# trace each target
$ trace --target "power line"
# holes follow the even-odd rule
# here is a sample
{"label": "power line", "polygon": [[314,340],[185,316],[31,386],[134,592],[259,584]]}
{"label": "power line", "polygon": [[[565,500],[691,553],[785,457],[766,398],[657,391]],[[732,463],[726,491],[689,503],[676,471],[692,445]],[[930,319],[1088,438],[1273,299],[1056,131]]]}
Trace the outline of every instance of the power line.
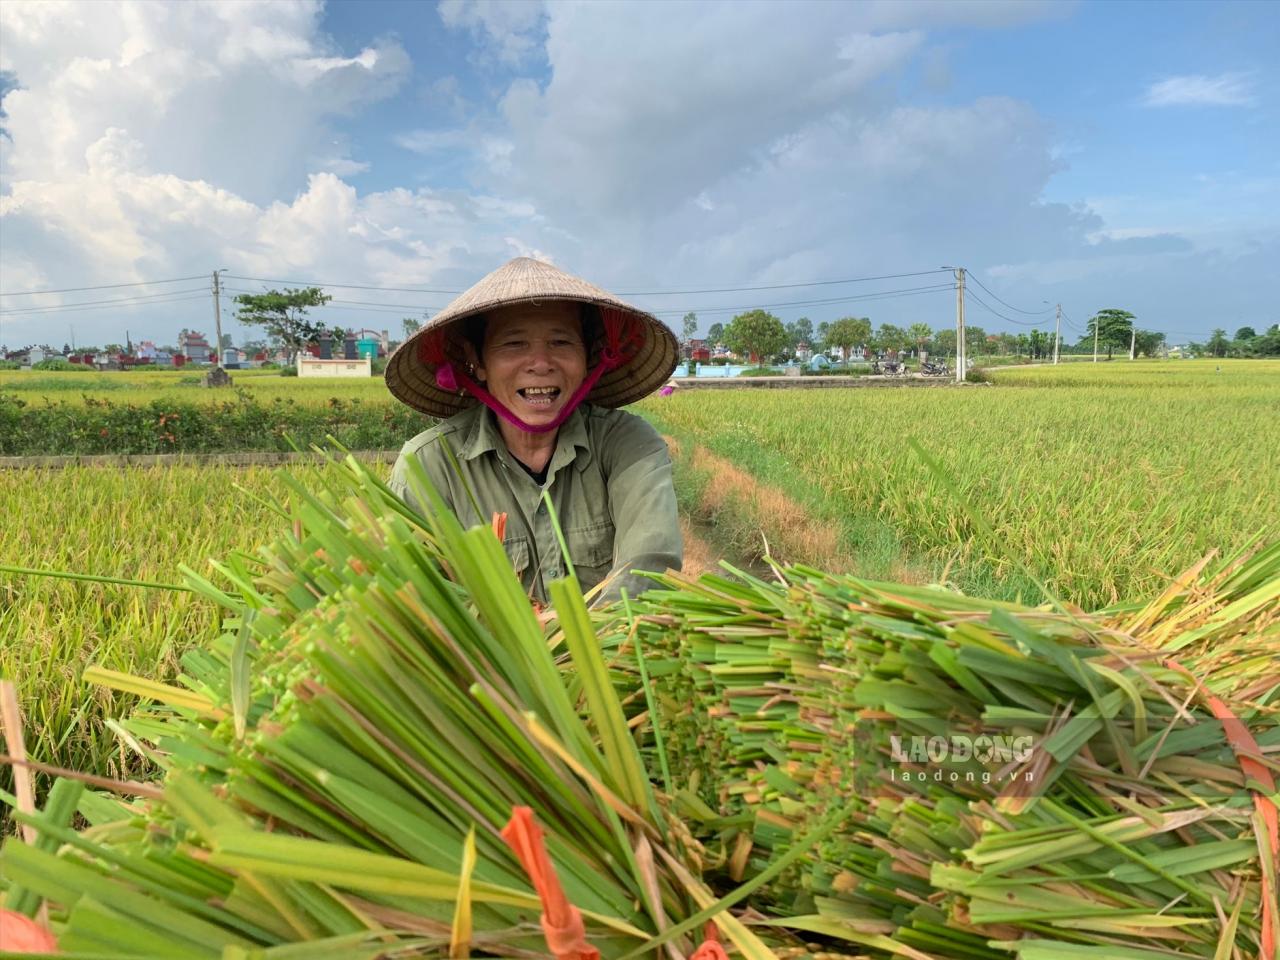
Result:
{"label": "power line", "polygon": [[204,279],[203,275],[186,277],[147,281],[70,288],[24,291],[0,292],[0,296],[9,296],[49,294],[125,288],[123,287],[154,285]]}
{"label": "power line", "polygon": [[[339,300],[335,298],[325,304],[326,309],[338,302],[338,310],[350,310],[359,314],[398,314],[403,316],[405,310],[422,311],[439,310],[440,307],[432,307],[426,306],[421,303],[381,303],[364,300]],[[240,287],[222,287],[229,293],[247,293],[252,295],[256,293]],[[348,305],[354,305],[360,307],[370,307],[369,310],[353,310]]]}
{"label": "power line", "polygon": [[[936,292],[954,289],[954,284],[947,283],[920,287],[886,291],[845,297],[745,305],[726,307],[700,308],[695,312],[702,314],[728,313],[754,309],[766,309],[801,306],[824,305],[895,298]],[[655,315],[678,315],[685,311],[673,309],[670,310],[653,311]]]}
{"label": "power line", "polygon": [[153,300],[190,293],[200,292],[205,288],[187,288],[187,289],[154,294],[142,294],[121,298],[87,301],[75,301],[61,304],[39,305],[28,307],[12,307],[0,308],[0,312],[24,312],[55,310],[89,305],[129,303]]}
{"label": "power line", "polygon": [[[924,276],[947,271],[936,269],[883,275],[762,285],[747,285],[681,290],[622,291],[621,296],[682,296],[787,289],[846,284]],[[420,287],[400,287],[255,277],[226,274],[227,279],[257,282],[341,289],[454,295],[462,292],[457,290]],[[202,275],[189,277],[129,283],[43,290],[8,292],[0,296],[32,295],[87,291],[204,279]],[[404,304],[385,304],[362,301],[347,301],[333,300],[337,303],[398,309],[421,309],[434,310],[440,307]],[[772,304],[768,306],[804,305],[841,302],[858,298],[832,298],[824,300],[811,300]],[[110,301],[87,301],[83,303],[50,306],[50,310],[83,306]],[[708,308],[703,312],[722,312],[727,309],[751,309],[751,307],[736,308]],[[254,293],[249,290],[239,290],[244,293]],[[657,311],[664,313],[673,313],[678,311]],[[128,303],[124,298],[117,303]]]}
{"label": "power line", "polygon": [[941,269],[878,276],[767,285],[731,287],[712,289],[663,291],[623,291],[620,296],[650,296],[685,295],[736,292],[749,292],[754,291],[864,282],[920,276],[949,271]]}
{"label": "power line", "polygon": [[[208,295],[202,295],[178,297],[166,300],[146,302],[128,305],[131,307],[140,306],[166,305],[199,300],[204,300]],[[37,319],[44,315],[39,313],[16,312],[0,314],[0,320],[11,322],[22,320]],[[89,306],[78,308],[69,308],[63,311],[58,311],[59,316],[63,313],[78,312],[113,309],[108,306]]]}
{"label": "power line", "polygon": [[[697,312],[708,314],[731,312],[754,309],[765,309],[800,306],[827,305],[840,303],[894,298],[900,296],[954,289],[954,284],[947,283],[891,290],[843,297],[707,308],[700,308]],[[346,300],[334,298],[328,304],[370,307],[369,312],[398,312],[403,309],[423,311],[440,310],[439,306],[418,304],[404,304]],[[686,312],[683,308],[651,311],[656,315],[677,315]],[[225,288],[232,292],[251,293],[240,288]],[[787,286],[804,286],[800,285],[782,285]]]}
{"label": "power line", "polygon": [[[155,305],[201,299],[208,295],[206,291],[197,288],[193,290],[175,291],[170,293],[148,297],[98,301],[89,301],[56,306],[23,308],[8,308],[0,310],[0,317],[24,317],[80,311]],[[182,296],[193,293],[198,296]]]}
{"label": "power line", "polygon": [[995,294],[980,281],[974,273],[968,272],[969,277],[994,299],[1009,309],[1027,315],[1036,316],[1044,314],[1054,310],[1054,306],[1048,306],[1041,310],[1033,311],[1025,310],[1012,305]]}
{"label": "power line", "polygon": [[[681,290],[620,291],[619,296],[666,296],[742,292],[854,283],[922,276],[946,271],[936,269],[932,270],[885,275],[764,285],[744,286]],[[226,274],[228,279],[257,282],[284,284],[312,287],[418,293],[457,294],[463,291],[417,287],[413,288],[339,283],[309,280],[290,280],[275,278],[250,277]]]}
{"label": "power line", "polygon": [[459,290],[435,289],[417,287],[411,288],[337,283],[306,280],[292,280],[242,276],[226,274],[226,279],[300,286],[301,287],[312,287],[367,290],[393,292],[426,293],[454,295],[464,292]]}
{"label": "power line", "polygon": [[[417,304],[406,304],[360,301],[355,301],[333,298],[326,302],[326,309],[331,304],[337,304],[370,307],[375,308],[390,308],[384,312],[399,312],[403,314],[403,310],[426,311],[442,309],[440,307]],[[236,287],[223,287],[224,291],[231,293],[255,295],[254,291]]]}
{"label": "power line", "polygon": [[1040,323],[1018,320],[1001,313],[988,305],[980,298],[970,290],[966,289],[965,296],[972,299],[991,313],[1000,318],[1014,324],[1036,328],[1040,326]]}

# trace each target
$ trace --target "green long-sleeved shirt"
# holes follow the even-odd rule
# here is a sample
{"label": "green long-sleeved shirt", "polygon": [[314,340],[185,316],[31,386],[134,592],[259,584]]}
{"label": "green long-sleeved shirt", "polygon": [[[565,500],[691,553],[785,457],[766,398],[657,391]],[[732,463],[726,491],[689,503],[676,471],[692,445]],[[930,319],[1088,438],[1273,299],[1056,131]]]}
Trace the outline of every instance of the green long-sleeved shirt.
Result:
{"label": "green long-sleeved shirt", "polygon": [[[542,498],[543,489],[549,490],[583,592],[609,578],[601,600],[616,599],[624,586],[632,597],[653,584],[626,571],[681,569],[682,547],[669,454],[665,443],[649,423],[633,414],[583,403],[559,428],[556,448],[548,467],[545,486],[540,486],[514,459],[502,439],[493,413],[479,404],[414,437],[402,448],[389,485],[411,508],[420,509],[408,482],[407,457],[420,460],[433,484],[465,526],[488,524],[494,511],[508,514],[504,548],[529,595],[546,602],[549,582],[563,576],[561,552]],[[463,475],[460,479],[443,450],[444,441],[451,447]],[[463,485],[464,479],[484,514],[478,517]]]}

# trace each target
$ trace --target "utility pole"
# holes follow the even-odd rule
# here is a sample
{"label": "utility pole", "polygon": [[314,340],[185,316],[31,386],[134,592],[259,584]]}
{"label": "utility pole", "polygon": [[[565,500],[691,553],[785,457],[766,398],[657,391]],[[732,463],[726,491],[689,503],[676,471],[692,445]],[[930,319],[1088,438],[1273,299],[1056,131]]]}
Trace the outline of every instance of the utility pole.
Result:
{"label": "utility pole", "polygon": [[219,276],[220,270],[214,270],[213,275],[213,301],[215,317],[215,333],[216,337],[215,354],[215,369],[222,369],[222,337],[220,313],[220,280]]}
{"label": "utility pole", "polygon": [[1135,359],[1136,331],[1136,327],[1131,326],[1131,345],[1129,358],[1131,361]]}
{"label": "utility pole", "polygon": [[966,376],[966,364],[967,360],[965,338],[964,296],[965,274],[965,269],[957,267],[955,271],[957,286],[957,357],[956,383],[965,382]]}
{"label": "utility pole", "polygon": [[1061,320],[1061,304],[1058,302],[1056,311],[1055,330],[1054,355],[1053,362],[1056,366],[1059,362],[1060,326]]}
{"label": "utility pole", "polygon": [[1093,319],[1095,330],[1095,340],[1093,358],[1094,363],[1098,363],[1098,336],[1100,323],[1096,314]]}

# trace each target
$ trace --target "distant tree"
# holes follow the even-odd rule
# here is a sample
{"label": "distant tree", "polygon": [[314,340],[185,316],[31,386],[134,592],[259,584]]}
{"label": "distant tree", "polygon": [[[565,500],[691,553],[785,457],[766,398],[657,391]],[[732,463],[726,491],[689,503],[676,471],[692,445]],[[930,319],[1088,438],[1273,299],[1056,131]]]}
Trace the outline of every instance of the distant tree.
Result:
{"label": "distant tree", "polygon": [[754,357],[762,361],[778,353],[785,348],[787,336],[785,328],[780,319],[764,310],[757,309],[735,316],[724,331],[724,342],[734,352],[745,358]]}
{"label": "distant tree", "polygon": [[806,317],[802,317],[786,325],[789,351],[794,353],[799,343],[803,342],[812,345],[814,335],[812,322]]}
{"label": "distant tree", "polygon": [[1231,345],[1231,355],[1242,357],[1254,357],[1263,355],[1264,339],[1258,336],[1253,328],[1249,326],[1244,326],[1237,331]]}
{"label": "distant tree", "polygon": [[823,321],[818,324],[816,331],[817,345],[824,350],[828,349],[830,322]]}
{"label": "distant tree", "polygon": [[873,338],[873,342],[879,349],[887,351],[901,351],[908,342],[908,335],[904,329],[894,324],[882,323]]}
{"label": "distant tree", "polygon": [[924,348],[924,344],[928,342],[932,336],[932,328],[927,324],[922,322],[918,322],[910,325],[906,331],[908,339],[914,344],[917,354]]}
{"label": "distant tree", "polygon": [[240,348],[251,357],[257,353],[268,351],[268,342],[264,339],[246,339],[243,340]]}
{"label": "distant tree", "polygon": [[724,330],[724,324],[717,322],[708,327],[707,340],[713,345],[723,342]]}
{"label": "distant tree", "polygon": [[233,347],[233,336],[229,333],[222,333],[220,340],[220,349],[223,350],[228,349]]}
{"label": "distant tree", "polygon": [[1273,324],[1266,332],[1257,338],[1258,354],[1262,356],[1280,356],[1280,324]]}
{"label": "distant tree", "polygon": [[72,353],[72,347],[68,344],[64,342],[61,353],[65,356]]}
{"label": "distant tree", "polygon": [[1095,336],[1095,326],[1097,331],[1097,340],[1099,347],[1106,347],[1108,359],[1112,357],[1113,348],[1128,349],[1134,325],[1135,315],[1127,311],[1113,308],[1098,311],[1088,322],[1085,335],[1080,342],[1092,344]]}
{"label": "distant tree", "polygon": [[850,350],[857,345],[865,345],[871,342],[873,336],[870,318],[845,317],[832,322],[828,327],[825,339],[829,346],[842,348],[847,361]]}
{"label": "distant tree", "polygon": [[1212,332],[1210,337],[1205,346],[1206,351],[1214,357],[1225,357],[1230,347],[1230,342],[1227,338],[1224,330],[1220,328],[1216,328]]}
{"label": "distant tree", "polygon": [[406,340],[422,327],[422,322],[415,318],[409,317],[402,318],[402,327]]}
{"label": "distant tree", "polygon": [[966,325],[965,332],[965,339],[966,357],[971,358],[986,354],[989,350],[988,343],[988,336],[983,328],[972,325]]}
{"label": "distant tree", "polygon": [[949,328],[944,328],[935,332],[932,340],[931,353],[946,357],[955,357],[957,343],[956,330]]}
{"label": "distant tree", "polygon": [[698,324],[698,319],[696,313],[691,311],[684,315],[682,323],[682,336],[681,341],[683,345],[688,345],[689,341],[693,339],[697,332]]}
{"label": "distant tree", "polygon": [[1024,354],[1030,355],[1030,338],[1028,334],[1024,333],[1020,333],[1016,335],[1017,352],[1017,356],[1021,356]]}
{"label": "distant tree", "polygon": [[1158,355],[1165,342],[1166,335],[1155,331],[1137,330],[1135,337],[1135,354],[1154,358]]}
{"label": "distant tree", "polygon": [[1033,329],[1028,338],[1028,344],[1031,355],[1033,359],[1040,359],[1046,354],[1046,348],[1051,344],[1051,339],[1046,333],[1042,332],[1037,329]]}
{"label": "distant tree", "polygon": [[116,343],[108,343],[104,348],[103,352],[113,356],[122,353],[124,349],[123,345]]}
{"label": "distant tree", "polygon": [[237,317],[241,323],[263,326],[268,334],[279,338],[289,351],[289,360],[292,361],[303,347],[315,342],[325,330],[324,324],[308,319],[307,309],[322,306],[333,298],[316,287],[298,289],[272,290],[262,294],[240,294],[233,299],[239,306]]}

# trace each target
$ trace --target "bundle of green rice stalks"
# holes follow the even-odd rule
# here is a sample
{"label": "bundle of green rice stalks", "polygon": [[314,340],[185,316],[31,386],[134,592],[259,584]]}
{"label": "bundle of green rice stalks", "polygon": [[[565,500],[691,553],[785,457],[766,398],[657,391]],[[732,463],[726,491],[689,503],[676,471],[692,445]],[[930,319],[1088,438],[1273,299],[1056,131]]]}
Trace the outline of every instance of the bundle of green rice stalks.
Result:
{"label": "bundle of green rice stalks", "polygon": [[637,620],[629,642],[643,652],[657,720],[649,767],[680,772],[685,810],[717,828],[716,838],[699,835],[732,880],[765,871],[816,816],[858,800],[832,836],[757,894],[752,903],[775,917],[817,913],[825,921],[802,929],[831,933],[849,925],[934,956],[1052,958],[1272,957],[1276,949],[1276,865],[1280,857],[1274,773],[1280,762],[1280,551],[1279,545],[1228,561],[1210,574],[1200,563],[1147,606],[1084,616],[1080,611],[1018,608],[924,588],[871,583],[800,568],[779,571],[782,583],[670,576],[632,608]]}
{"label": "bundle of green rice stalks", "polygon": [[[160,785],[118,785],[135,798],[124,804],[62,783],[44,814],[14,813],[41,838],[36,844],[6,843],[3,854],[7,907],[29,914],[47,900],[62,950],[69,956],[196,958],[448,955],[542,956],[547,952],[546,922],[559,924],[544,870],[529,868],[538,843],[505,828],[525,808],[543,832],[559,888],[581,915],[583,939],[606,956],[694,951],[711,916],[726,943],[748,956],[765,958],[792,937],[750,931],[700,878],[698,847],[650,784],[575,580],[556,583],[554,640],[529,606],[491,529],[463,530],[428,488],[420,492],[432,512],[425,520],[412,514],[357,462],[349,461],[350,475],[318,496],[297,485],[289,532],[254,557],[236,556],[215,565],[212,580],[189,571],[189,583],[226,609],[225,632],[210,646],[187,655],[180,687],[90,669],[86,677],[150,698],[157,707],[120,724],[127,743],[164,769]],[[67,825],[76,808],[93,826],[76,834]]]}
{"label": "bundle of green rice stalks", "polygon": [[[424,485],[425,519],[410,513],[358,464],[318,497],[296,486],[289,533],[253,557],[237,556],[188,581],[227,611],[222,637],[187,657],[180,687],[98,672],[95,679],[149,697],[157,706],[121,724],[126,743],[164,768],[158,785],[115,785],[130,797],[115,800],[63,779],[43,813],[15,815],[37,830],[36,844],[5,844],[6,907],[31,915],[43,901],[67,957],[172,958],[591,955],[582,940],[606,957],[717,955],[713,941],[753,959],[819,951],[860,957],[983,958],[1261,957],[1275,915],[1274,788],[1280,547],[1187,575],[1150,607],[1092,615],[978,601],[941,590],[870,584],[799,568],[781,571],[781,583],[673,576],[627,607],[589,615],[572,578],[553,586],[554,619],[534,615],[491,530],[463,531]],[[532,811],[566,900],[582,912],[581,938],[565,933],[546,876],[503,828],[520,807]],[[92,824],[78,833],[67,826],[75,809]]]}

